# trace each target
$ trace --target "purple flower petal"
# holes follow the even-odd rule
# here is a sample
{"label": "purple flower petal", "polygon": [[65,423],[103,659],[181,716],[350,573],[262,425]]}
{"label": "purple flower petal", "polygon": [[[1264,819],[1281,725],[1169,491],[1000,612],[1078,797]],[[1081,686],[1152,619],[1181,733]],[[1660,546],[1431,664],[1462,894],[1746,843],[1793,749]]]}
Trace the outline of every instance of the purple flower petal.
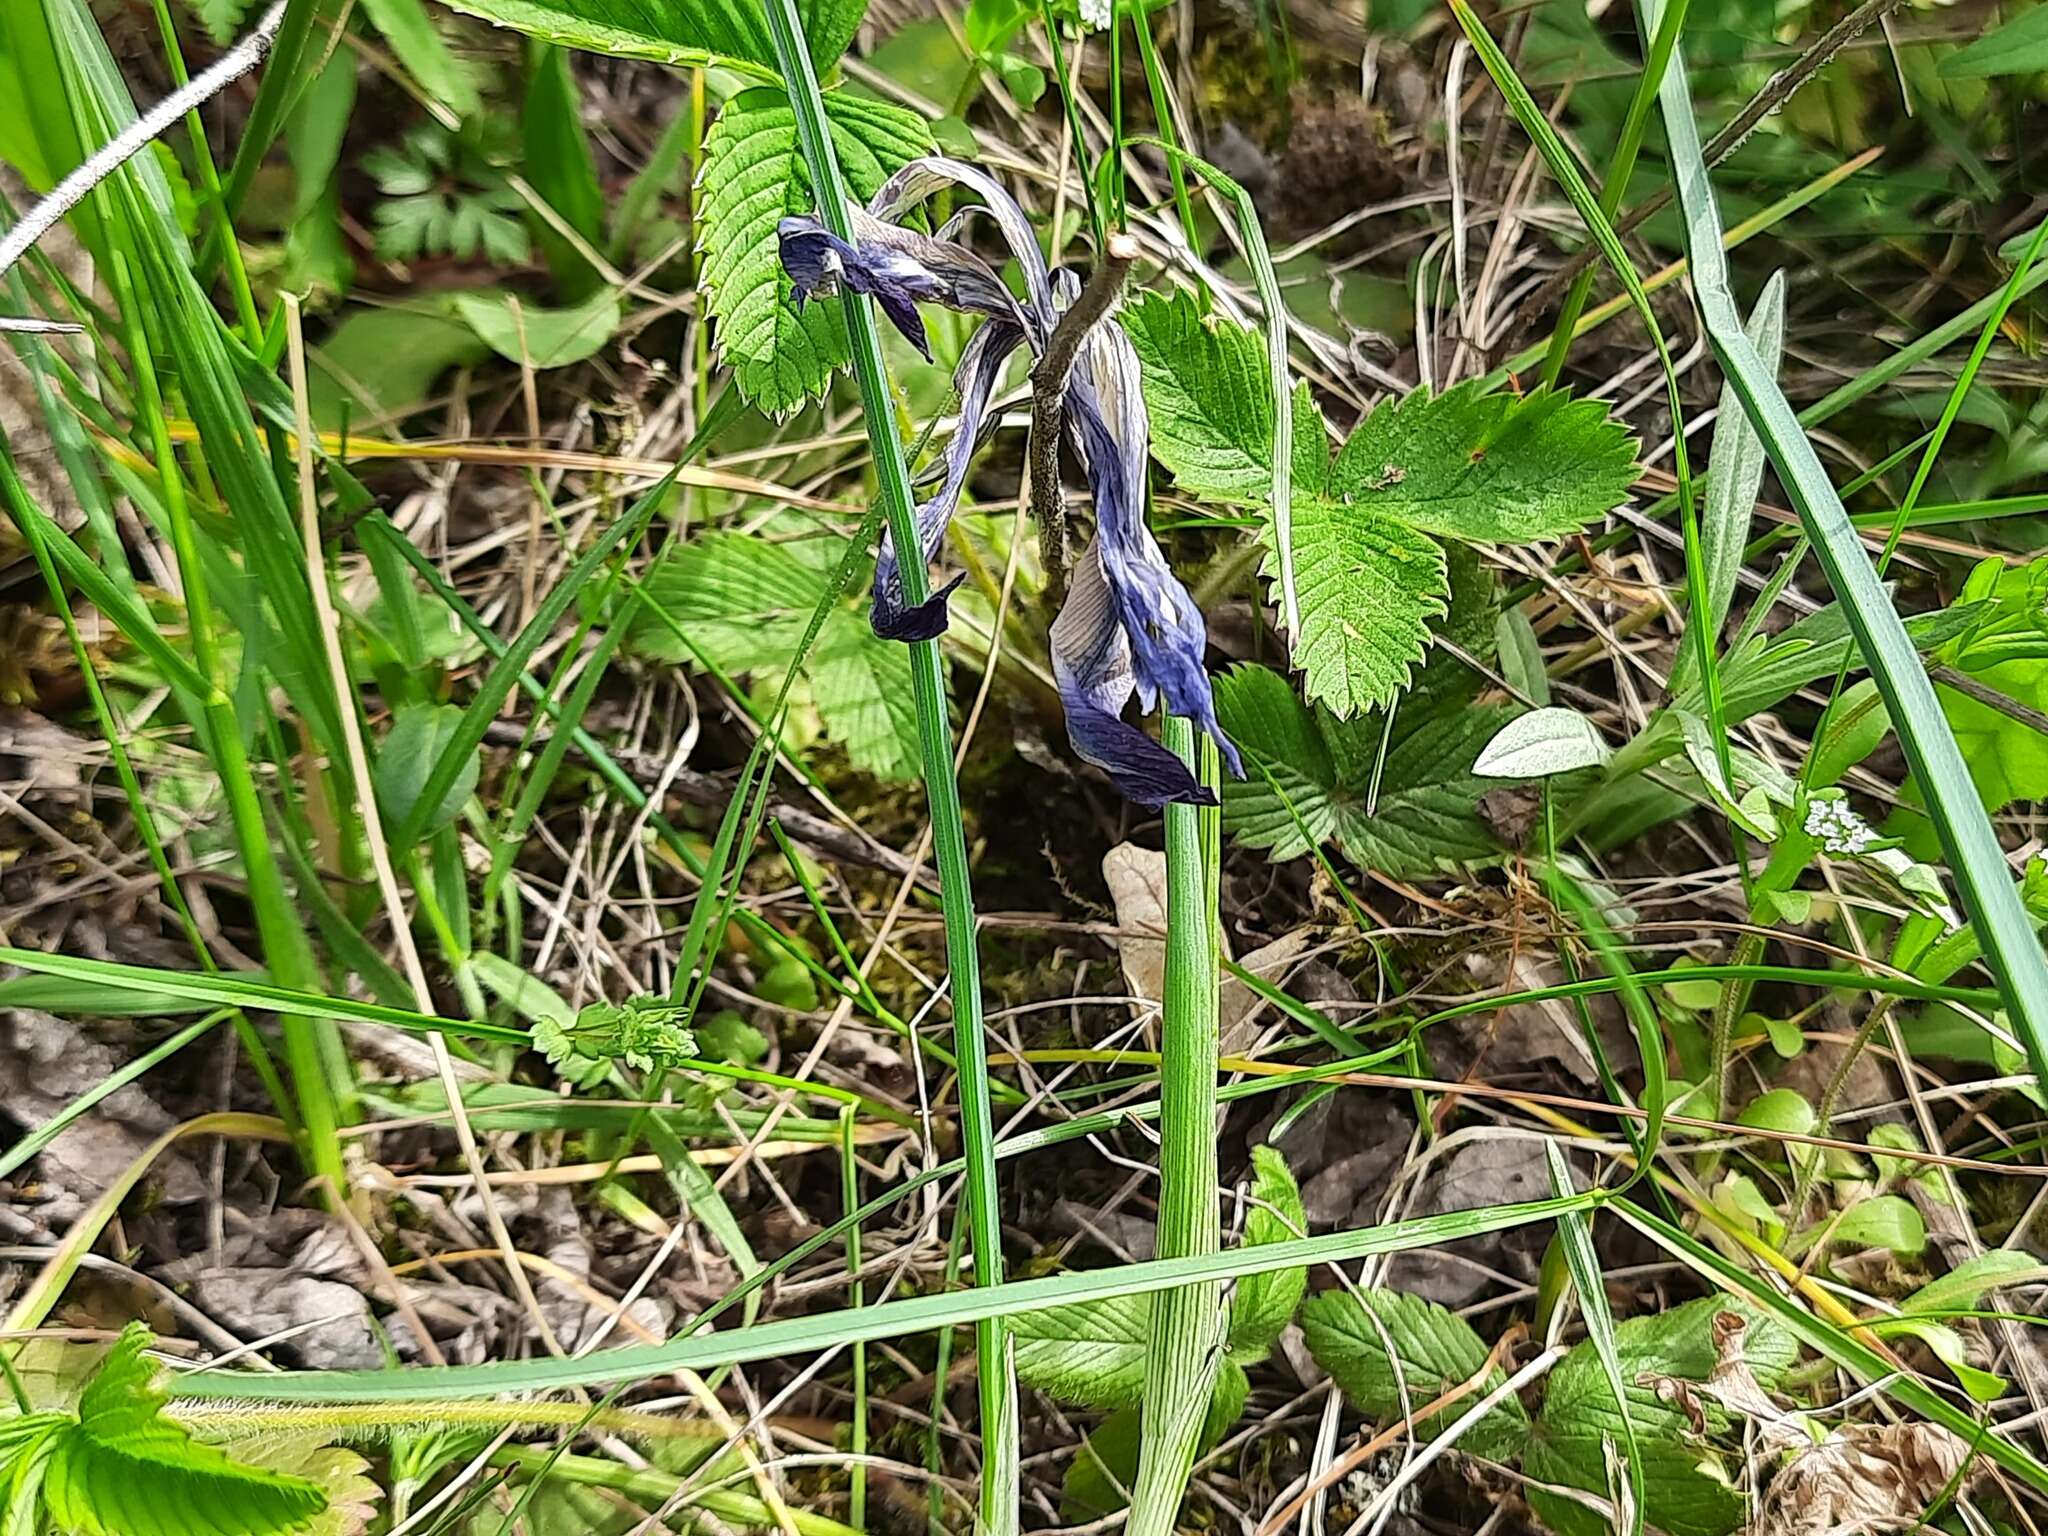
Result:
{"label": "purple flower petal", "polygon": [[[917,525],[926,563],[934,559],[963,492],[974,453],[993,425],[988,409],[1009,357],[1023,341],[1022,328],[1007,320],[991,319],[974,333],[963,352],[954,378],[961,405],[957,429],[940,459],[940,489],[917,506]],[[946,630],[946,601],[959,579],[914,609],[900,604],[900,574],[892,539],[885,530],[877,556],[871,608],[871,625],[884,638],[911,640],[932,638]]]}
{"label": "purple flower petal", "polygon": [[[869,202],[867,212],[891,224],[949,184],[964,187],[981,196],[1024,275],[1029,301],[1021,316],[1032,324],[1034,352],[1041,349],[1055,319],[1050,274],[1027,215],[1002,185],[984,170],[952,159],[934,156],[911,161],[889,178]],[[947,231],[958,229],[960,215],[947,224]]]}
{"label": "purple flower petal", "polygon": [[1120,327],[1109,321],[1091,330],[1078,351],[1066,401],[1065,428],[1082,460],[1094,495],[1097,528],[1096,545],[1104,579],[1129,646],[1134,686],[1147,712],[1163,701],[1168,712],[1189,718],[1215,740],[1234,777],[1244,777],[1239,755],[1216,721],[1212,687],[1203,662],[1207,629],[1191,595],[1172,571],[1144,519],[1148,466],[1149,420],[1139,388],[1139,361]]}
{"label": "purple flower petal", "polygon": [[777,225],[781,258],[800,302],[846,290],[871,295],[896,327],[929,362],[932,355],[926,330],[915,306],[919,303],[936,303],[949,308],[1015,320],[1019,312],[1014,297],[982,259],[964,247],[883,222],[858,209],[852,211],[855,239],[850,243],[833,234],[814,216],[788,216]]}
{"label": "purple flower petal", "polygon": [[1126,798],[1153,808],[1171,802],[1212,805],[1216,800],[1177,756],[1121,717],[1135,689],[1130,647],[1095,543],[1091,543],[1074,571],[1065,604],[1051,628],[1051,657],[1055,682],[1064,706],[1070,740],[1078,756],[1106,772]]}

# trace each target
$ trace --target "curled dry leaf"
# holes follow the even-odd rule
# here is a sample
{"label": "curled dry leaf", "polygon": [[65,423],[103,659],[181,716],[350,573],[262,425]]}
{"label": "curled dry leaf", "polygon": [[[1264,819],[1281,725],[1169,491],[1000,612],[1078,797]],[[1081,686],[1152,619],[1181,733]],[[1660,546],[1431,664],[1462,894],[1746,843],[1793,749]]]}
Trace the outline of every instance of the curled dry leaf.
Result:
{"label": "curled dry leaf", "polygon": [[1717,1360],[1706,1381],[1689,1381],[1676,1377],[1647,1374],[1640,1384],[1651,1387],[1659,1399],[1686,1414],[1694,1434],[1704,1436],[1709,1428],[1700,1399],[1710,1399],[1729,1412],[1750,1419],[1766,1449],[1785,1450],[1812,1446],[1814,1442],[1802,1416],[1779,1407],[1758,1381],[1746,1357],[1747,1322],[1739,1313],[1723,1311],[1716,1314],[1711,1325]]}
{"label": "curled dry leaf", "polygon": [[1842,1533],[1905,1528],[1920,1518],[1962,1472],[1969,1455],[1967,1444],[1946,1428],[1928,1423],[1846,1425],[1793,1459],[1773,1480],[1752,1536],[1831,1536]]}

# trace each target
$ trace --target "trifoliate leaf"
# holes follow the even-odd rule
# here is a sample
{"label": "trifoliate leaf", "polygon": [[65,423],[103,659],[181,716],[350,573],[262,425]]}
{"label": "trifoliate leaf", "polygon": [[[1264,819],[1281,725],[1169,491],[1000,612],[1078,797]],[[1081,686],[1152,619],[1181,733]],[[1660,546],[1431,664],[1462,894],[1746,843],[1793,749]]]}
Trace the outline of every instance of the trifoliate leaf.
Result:
{"label": "trifoliate leaf", "polygon": [[[1173,472],[1181,489],[1195,495],[1250,505],[1262,503],[1270,493],[1274,428],[1273,392],[1263,335],[1219,315],[1207,314],[1193,294],[1182,292],[1171,295],[1148,293],[1118,313],[1141,363],[1144,395],[1152,423],[1152,451]],[[1330,459],[1327,426],[1305,383],[1293,399],[1293,491],[1296,496],[1313,495],[1326,481]]]}
{"label": "trifoliate leaf", "polygon": [[[1487,1368],[1488,1348],[1468,1324],[1437,1304],[1403,1292],[1367,1288],[1356,1291],[1329,1291],[1310,1299],[1301,1312],[1302,1331],[1312,1354],[1360,1411],[1383,1422],[1395,1422],[1487,1369],[1484,1378],[1467,1399],[1416,1421],[1415,1432],[1423,1441],[1435,1438],[1482,1396],[1506,1379],[1498,1366]],[[1464,1449],[1497,1459],[1512,1455],[1528,1431],[1528,1421],[1519,1401],[1510,1396],[1492,1409],[1459,1442]]]}
{"label": "trifoliate leaf", "polygon": [[[1306,1288],[1307,1272],[1303,1267],[1242,1277],[1233,1293],[1227,1343],[1233,1356],[1247,1360],[1261,1359],[1295,1314]],[[1307,1217],[1299,1187],[1280,1152],[1263,1144],[1253,1148],[1252,1208],[1246,1218],[1243,1243],[1247,1248],[1307,1236]]]}
{"label": "trifoliate leaf", "polygon": [[1361,422],[1338,455],[1329,475],[1328,496],[1426,532],[1470,542],[1520,543],[1576,531],[1625,501],[1634,478],[1636,441],[1601,403],[1543,389],[1525,396],[1480,393],[1474,382],[1434,397],[1422,391],[1380,405]]}
{"label": "trifoliate leaf", "polygon": [[[1743,1317],[1745,1362],[1761,1387],[1771,1389],[1797,1356],[1797,1344],[1785,1327],[1730,1298],[1707,1297],[1660,1314],[1623,1321],[1615,1328],[1615,1342],[1643,1473],[1646,1522],[1674,1536],[1724,1536],[1744,1518],[1744,1504],[1711,1448],[1699,1442],[1685,1408],[1659,1395],[1656,1377],[1696,1383],[1708,1380],[1718,1359],[1712,1320],[1722,1311]],[[1552,1372],[1541,1411],[1524,1450],[1522,1468],[1530,1478],[1607,1496],[1606,1443],[1621,1438],[1618,1410],[1602,1364],[1589,1343],[1582,1343]],[[1606,1536],[1607,1522],[1591,1508],[1532,1487],[1530,1501],[1546,1524],[1561,1536]],[[1709,1438],[1728,1436],[1732,1426],[1727,1410],[1704,1393],[1689,1405],[1703,1416]]]}
{"label": "trifoliate leaf", "polygon": [[1397,707],[1375,796],[1374,775],[1387,722],[1383,715],[1345,721],[1297,699],[1287,680],[1265,668],[1244,664],[1215,679],[1218,718],[1247,761],[1247,777],[1224,786],[1224,821],[1236,838],[1280,861],[1306,854],[1312,842],[1334,841],[1356,865],[1403,879],[1487,857],[1497,849],[1492,835],[1475,814],[1476,802],[1498,782],[1475,777],[1472,763],[1512,711],[1502,706]]}
{"label": "trifoliate leaf", "polygon": [[[704,229],[702,283],[710,294],[720,348],[747,398],[768,414],[785,413],[823,390],[832,373],[849,362],[849,344],[839,301],[819,301],[797,310],[791,280],[781,266],[776,226],[783,217],[811,213],[814,202],[798,141],[795,113],[780,87],[759,87],[742,92],[726,104],[708,136],[700,206]],[[924,119],[898,107],[833,91],[824,98],[839,163],[851,193],[864,200],[890,173],[925,150],[932,141]]]}
{"label": "trifoliate leaf", "polygon": [[[539,39],[589,51],[670,64],[700,66],[723,59],[754,65],[757,70],[776,71],[777,60],[765,17],[760,8],[721,0],[664,0],[658,5],[639,0],[452,0],[452,8]],[[865,0],[798,0],[797,8],[816,69],[822,75],[848,46],[865,10]]]}
{"label": "trifoliate leaf", "polygon": [[1151,1303],[1150,1294],[1106,1298],[1022,1314],[1012,1320],[1018,1379],[1063,1401],[1101,1410],[1135,1406],[1141,1400]]}
{"label": "trifoliate leaf", "polygon": [[[803,640],[812,616],[833,581],[833,567],[788,543],[715,531],[699,536],[664,562],[646,583],[646,601],[654,611],[634,623],[630,643],[642,653],[673,662],[697,657],[731,674],[756,674],[778,685]],[[919,746],[907,647],[875,638],[864,615],[837,599],[803,665],[814,701],[830,735],[844,747],[857,768],[887,779],[904,780],[918,776]]]}
{"label": "trifoliate leaf", "polygon": [[156,1368],[144,1355],[152,1336],[141,1324],[130,1324],[82,1395],[77,1420],[56,1434],[44,1468],[43,1499],[53,1524],[83,1536],[262,1536],[299,1529],[328,1507],[326,1493],[315,1481],[244,1465],[217,1448],[193,1440],[184,1428],[163,1414],[164,1396],[155,1383]]}
{"label": "trifoliate leaf", "polygon": [[[1471,542],[1523,542],[1576,530],[1623,501],[1633,480],[1635,441],[1599,404],[1544,390],[1522,398],[1461,386],[1440,397],[1417,393],[1374,409],[1331,464],[1324,420],[1305,384],[1292,401],[1294,451],[1291,543],[1301,621],[1291,646],[1309,696],[1343,716],[1383,703],[1405,685],[1427,642],[1427,621],[1445,611],[1447,580],[1438,536]],[[1203,310],[1196,298],[1147,296],[1121,314],[1141,363],[1156,455],[1191,494],[1258,507],[1269,496],[1275,411],[1262,334]],[[1264,574],[1276,585],[1280,568],[1269,519]]]}

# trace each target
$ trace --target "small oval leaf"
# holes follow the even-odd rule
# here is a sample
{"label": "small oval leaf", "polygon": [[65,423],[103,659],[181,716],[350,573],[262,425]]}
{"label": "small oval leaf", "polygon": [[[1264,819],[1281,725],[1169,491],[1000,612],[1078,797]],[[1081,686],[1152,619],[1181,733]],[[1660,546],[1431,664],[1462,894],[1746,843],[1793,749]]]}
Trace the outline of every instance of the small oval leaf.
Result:
{"label": "small oval leaf", "polygon": [[1590,720],[1573,710],[1558,706],[1535,709],[1512,720],[1491,739],[1474,764],[1473,773],[1488,777],[1525,779],[1540,778],[1605,763],[1611,752]]}

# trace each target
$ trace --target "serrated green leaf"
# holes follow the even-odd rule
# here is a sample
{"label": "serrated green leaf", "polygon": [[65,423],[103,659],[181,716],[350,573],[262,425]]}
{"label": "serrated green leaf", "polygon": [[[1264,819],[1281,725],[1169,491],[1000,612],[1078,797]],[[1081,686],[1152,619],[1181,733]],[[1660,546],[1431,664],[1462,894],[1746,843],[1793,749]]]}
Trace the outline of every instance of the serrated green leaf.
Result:
{"label": "serrated green leaf", "polygon": [[1111,1297],[1019,1315],[1012,1323],[1018,1379],[1065,1402],[1103,1410],[1136,1406],[1141,1401],[1152,1296],[1144,1295]]}
{"label": "serrated green leaf", "polygon": [[[727,672],[782,677],[834,575],[792,543],[711,531],[674,553],[645,584],[648,601],[668,616],[708,662]],[[845,747],[857,768],[884,778],[909,780],[919,774],[919,743],[906,647],[875,638],[863,617],[843,603],[830,613],[803,666],[814,701],[831,737]],[[658,618],[641,618],[628,642],[641,653],[672,661],[690,660],[691,650]]]}
{"label": "serrated green leaf", "polygon": [[[1250,505],[1264,504],[1270,494],[1274,429],[1273,389],[1263,335],[1220,315],[1208,314],[1193,293],[1147,294],[1121,309],[1118,316],[1141,363],[1143,391],[1152,425],[1152,453],[1173,472],[1181,488],[1193,494]],[[1314,495],[1326,481],[1330,460],[1328,428],[1305,382],[1298,387],[1293,401],[1293,491],[1296,496]]]}
{"label": "serrated green leaf", "polygon": [[[790,279],[781,264],[776,233],[781,218],[810,212],[814,202],[799,150],[795,113],[780,87],[756,87],[729,100],[707,137],[700,212],[704,224],[702,284],[709,291],[722,353],[748,399],[771,415],[787,412],[819,392],[850,357],[841,306],[836,302],[809,303],[799,312]],[[931,145],[928,125],[921,116],[887,104],[835,92],[824,98],[842,172],[852,192],[865,199],[890,173]]]}
{"label": "serrated green leaf", "polygon": [[[1576,530],[1624,501],[1634,476],[1635,441],[1601,404],[1546,390],[1519,398],[1464,385],[1436,398],[1421,392],[1379,406],[1362,421],[1332,465],[1322,415],[1304,384],[1293,399],[1292,548],[1301,626],[1291,645],[1309,695],[1343,716],[1386,702],[1406,683],[1428,640],[1428,620],[1445,612],[1448,583],[1438,536],[1473,542],[1521,542]],[[1262,507],[1270,493],[1275,411],[1263,336],[1204,309],[1191,294],[1144,296],[1120,314],[1141,363],[1155,454],[1193,495]],[[1280,573],[1269,520],[1265,574],[1276,589]]]}
{"label": "serrated green leaf", "polygon": [[[1729,1298],[1714,1295],[1653,1316],[1631,1319],[1615,1326],[1614,1342],[1642,1469],[1645,1521],[1673,1536],[1726,1536],[1745,1516],[1744,1504],[1711,1448],[1698,1443],[1684,1409],[1657,1396],[1655,1376],[1697,1383],[1707,1380],[1717,1361],[1712,1325],[1715,1314],[1729,1311],[1745,1318],[1745,1359],[1760,1385],[1771,1389],[1797,1356],[1797,1344],[1783,1327]],[[1529,1435],[1521,1464],[1528,1477],[1607,1496],[1606,1441],[1620,1439],[1621,1424],[1605,1368],[1590,1343],[1582,1343],[1552,1372],[1541,1411]],[[1558,1536],[1606,1536],[1606,1520],[1584,1505],[1532,1487],[1531,1504]],[[1697,1398],[1710,1437],[1730,1434],[1730,1416],[1711,1398]]]}
{"label": "serrated green leaf", "polygon": [[808,663],[815,701],[828,733],[845,747],[856,768],[884,779],[909,780],[919,777],[921,758],[908,647],[876,640],[864,621],[850,614],[833,614]]}
{"label": "serrated green leaf", "polygon": [[1214,691],[1220,724],[1247,759],[1247,778],[1224,784],[1224,823],[1238,841],[1266,851],[1276,863],[1299,857],[1332,837],[1337,827],[1337,770],[1314,714],[1300,702],[1291,683],[1277,671],[1246,663],[1214,678]]}
{"label": "serrated green leaf", "polygon": [[[1307,1270],[1292,1269],[1245,1277],[1234,1290],[1229,1320],[1228,1347],[1234,1357],[1249,1360],[1261,1359],[1294,1316],[1307,1286]],[[1244,1245],[1250,1247],[1307,1236],[1307,1216],[1299,1188],[1283,1156],[1273,1146],[1262,1144],[1252,1149],[1254,1175],[1250,1194],[1256,1202],[1245,1219]]]}
{"label": "serrated green leaf", "polygon": [[1497,850],[1492,835],[1473,812],[1477,800],[1498,783],[1477,777],[1472,769],[1479,752],[1512,712],[1504,707],[1397,708],[1376,797],[1372,791],[1385,717],[1343,721],[1299,701],[1286,679],[1266,668],[1243,664],[1215,679],[1219,722],[1249,760],[1247,778],[1224,785],[1224,823],[1237,839],[1282,861],[1309,851],[1304,835],[1335,842],[1355,864],[1399,878],[1416,876],[1488,856]]}
{"label": "serrated green leaf", "polygon": [[[1470,1379],[1487,1366],[1488,1348],[1468,1324],[1437,1304],[1403,1292],[1362,1287],[1355,1291],[1328,1291],[1310,1299],[1301,1311],[1302,1331],[1312,1354],[1358,1410],[1382,1422],[1394,1422]],[[1459,1442],[1465,1449],[1497,1459],[1512,1455],[1528,1431],[1527,1415],[1518,1400],[1509,1396],[1484,1416]],[[1434,1439],[1480,1397],[1507,1379],[1498,1366],[1493,1366],[1469,1398],[1416,1421],[1415,1431],[1422,1440]]]}
{"label": "serrated green leaf", "polygon": [[1480,393],[1475,381],[1434,397],[1421,390],[1375,408],[1353,432],[1331,469],[1327,493],[1421,530],[1469,542],[1523,542],[1574,532],[1624,502],[1634,478],[1636,441],[1601,403],[1546,389],[1523,396]]}
{"label": "serrated green leaf", "polygon": [[[1428,620],[1446,612],[1448,587],[1444,550],[1431,536],[1364,505],[1300,495],[1292,507],[1292,544],[1302,627],[1293,644],[1293,660],[1304,674],[1306,693],[1342,719],[1388,702],[1407,684],[1429,641]],[[1261,527],[1265,550],[1261,568],[1271,590],[1278,590],[1279,569],[1270,517]]]}
{"label": "serrated green leaf", "polygon": [[[720,61],[749,65],[758,77],[778,74],[772,40],[760,7],[723,0],[448,0],[452,8],[546,41],[610,55],[678,65],[700,65]],[[848,46],[865,10],[866,0],[798,0],[798,9],[815,67],[822,74]]]}
{"label": "serrated green leaf", "polygon": [[327,1443],[322,1437],[269,1434],[258,1438],[227,1441],[220,1447],[236,1460],[260,1469],[302,1477],[320,1487],[327,1500],[327,1508],[301,1529],[300,1536],[356,1536],[365,1529],[383,1494],[380,1485],[369,1474],[369,1464],[362,1455],[346,1447]]}
{"label": "serrated green leaf", "polygon": [[824,588],[821,574],[784,542],[717,531],[701,534],[673,553],[644,583],[647,602],[671,616],[688,638],[688,646],[656,618],[642,618],[630,631],[630,646],[642,654],[668,661],[691,660],[693,647],[717,667],[736,673],[773,670],[795,653]]}
{"label": "serrated green leaf", "polygon": [[156,1369],[143,1355],[152,1337],[141,1324],[130,1324],[81,1396],[78,1420],[56,1435],[44,1469],[43,1501],[55,1525],[84,1536],[262,1536],[301,1528],[327,1507],[326,1493],[314,1481],[245,1465],[212,1446],[193,1441],[185,1429],[163,1415],[164,1397],[155,1384]]}

